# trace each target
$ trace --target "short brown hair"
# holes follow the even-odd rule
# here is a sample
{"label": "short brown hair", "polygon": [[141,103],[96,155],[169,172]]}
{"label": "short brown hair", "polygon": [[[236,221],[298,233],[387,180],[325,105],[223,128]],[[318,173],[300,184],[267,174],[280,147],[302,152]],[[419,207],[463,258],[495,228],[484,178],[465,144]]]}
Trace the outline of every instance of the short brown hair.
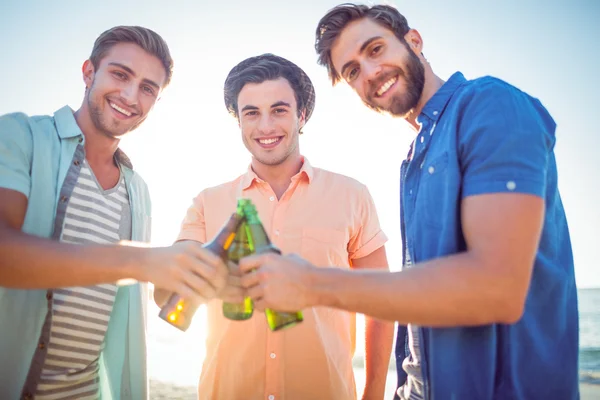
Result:
{"label": "short brown hair", "polygon": [[343,30],[349,23],[362,18],[368,18],[382,26],[392,31],[401,42],[406,43],[404,37],[410,28],[406,19],[396,8],[388,5],[379,5],[371,6],[347,3],[336,6],[330,10],[319,22],[316,30],[315,49],[318,55],[318,63],[327,67],[328,73],[332,83],[334,86],[341,78],[339,74],[334,67],[331,58],[331,48],[333,44]]}
{"label": "short brown hair", "polygon": [[101,61],[112,47],[118,43],[134,43],[150,54],[157,57],[162,63],[165,69],[166,79],[163,88],[169,84],[172,76],[173,67],[173,63],[168,46],[162,37],[150,29],[138,26],[116,26],[102,33],[95,41],[92,52],[89,59],[96,70]]}
{"label": "short brown hair", "polygon": [[226,107],[230,114],[234,116],[239,120],[238,105],[238,97],[240,92],[247,83],[261,83],[268,80],[275,80],[279,78],[284,78],[288,81],[294,92],[297,105],[297,112],[299,117],[305,111],[305,122],[307,122],[312,114],[315,104],[315,89],[309,77],[302,69],[292,62],[282,57],[268,53],[246,59],[241,62],[230,71],[225,81],[224,88],[224,99]]}

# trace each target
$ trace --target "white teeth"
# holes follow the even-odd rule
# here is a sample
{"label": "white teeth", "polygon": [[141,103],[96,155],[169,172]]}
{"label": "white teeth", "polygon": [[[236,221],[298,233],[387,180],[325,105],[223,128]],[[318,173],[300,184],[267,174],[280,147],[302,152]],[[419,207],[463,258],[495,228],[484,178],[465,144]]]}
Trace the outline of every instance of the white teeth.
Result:
{"label": "white teeth", "polygon": [[259,142],[266,145],[274,143],[278,141],[280,139],[278,138],[275,138],[271,139],[259,139]]}
{"label": "white teeth", "polygon": [[393,77],[383,84],[376,93],[378,95],[376,96],[381,96],[396,82],[397,78],[395,77]]}
{"label": "white teeth", "polygon": [[109,103],[112,108],[129,117],[130,115],[131,117],[132,113],[127,111],[122,108],[111,102]]}

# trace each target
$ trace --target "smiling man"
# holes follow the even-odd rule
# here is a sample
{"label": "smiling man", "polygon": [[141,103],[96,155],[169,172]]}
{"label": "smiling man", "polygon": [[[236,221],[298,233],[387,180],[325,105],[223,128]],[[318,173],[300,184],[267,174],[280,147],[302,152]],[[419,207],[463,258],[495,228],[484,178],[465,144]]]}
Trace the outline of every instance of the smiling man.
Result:
{"label": "smiling man", "polygon": [[309,306],[328,306],[400,322],[396,353],[400,385],[397,394],[402,399],[578,399],[578,311],[572,252],[566,218],[557,186],[557,170],[554,152],[556,123],[538,100],[492,76],[468,81],[459,71],[445,81],[436,75],[423,54],[424,41],[393,6],[343,4],[329,11],[318,24],[315,45],[321,64],[326,66],[333,84],[341,80],[350,85],[368,107],[406,120],[417,133],[401,171],[401,218],[404,271],[393,273],[358,272],[319,268],[296,257],[274,255],[252,256],[240,261],[241,270],[249,273],[241,280],[259,309],[266,307],[288,311]]}
{"label": "smiling man", "polygon": [[[367,267],[388,270],[384,244],[387,239],[380,227],[374,203],[366,187],[351,178],[313,167],[300,152],[300,136],[313,111],[315,100],[314,88],[308,76],[296,64],[275,55],[266,54],[244,60],[231,70],[225,82],[224,92],[227,110],[238,120],[243,142],[252,156],[248,171],[233,181],[203,190],[194,200],[182,225],[179,239],[204,243],[212,238],[236,206],[237,198],[250,198],[255,205],[266,230],[273,243],[285,253],[298,253],[317,265],[362,269]],[[323,307],[305,308],[303,322],[289,329],[273,332],[269,330],[264,314],[256,313],[248,321],[234,321],[223,318],[221,300],[208,303],[208,331],[206,355],[199,384],[199,399],[247,399],[251,400],[278,399],[356,399],[356,391],[352,362],[355,340],[355,314]],[[367,318],[365,350],[366,374],[365,399],[383,399],[393,336],[393,324]],[[241,288],[232,281],[230,302],[243,300]],[[165,293],[155,292],[159,305],[167,298]]]}
{"label": "smiling man", "polygon": [[192,244],[153,249],[113,245],[123,240],[147,242],[150,238],[150,200],[145,182],[132,168],[131,162],[118,147],[121,138],[144,122],[171,78],[173,64],[167,45],[159,35],[147,28],[122,26],[107,30],[97,38],[89,59],[84,62],[82,70],[85,93],[81,107],[75,112],[66,106],[49,116],[30,117],[22,113],[0,116],[0,322],[0,398],[45,399],[142,399],[147,398],[145,339],[145,308],[147,304],[147,285],[139,283],[117,286],[120,280],[152,282],[199,302],[213,294],[214,289],[206,290],[206,279],[215,287],[225,286],[226,266],[213,261],[224,272],[205,279],[199,277],[206,273],[206,264],[198,258],[198,246]]}

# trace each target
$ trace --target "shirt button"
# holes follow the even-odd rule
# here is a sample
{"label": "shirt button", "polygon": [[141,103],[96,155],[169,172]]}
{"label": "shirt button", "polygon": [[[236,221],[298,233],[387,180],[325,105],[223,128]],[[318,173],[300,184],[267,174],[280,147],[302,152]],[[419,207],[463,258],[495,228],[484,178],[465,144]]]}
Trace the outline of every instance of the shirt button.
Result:
{"label": "shirt button", "polygon": [[23,400],[33,400],[33,397],[31,393],[25,393],[23,396]]}
{"label": "shirt button", "polygon": [[53,292],[47,292],[46,294],[46,298],[47,300],[51,300],[53,296],[52,293]]}
{"label": "shirt button", "polygon": [[270,201],[274,201],[275,199],[274,195],[273,197],[272,195],[269,199]]}
{"label": "shirt button", "polygon": [[75,160],[74,163],[75,166],[79,166],[80,165],[80,161],[79,160]]}
{"label": "shirt button", "polygon": [[275,396],[273,395],[269,395],[268,398],[268,400],[275,400]]}
{"label": "shirt button", "polygon": [[60,202],[65,202],[67,201],[67,197],[65,196],[61,196],[60,200],[62,201]]}
{"label": "shirt button", "polygon": [[280,231],[279,230],[275,230],[275,232],[274,232],[276,236],[279,236],[280,235]]}
{"label": "shirt button", "polygon": [[409,191],[409,195],[412,195],[413,194],[413,190],[411,188]]}
{"label": "shirt button", "polygon": [[83,138],[81,136],[78,140],[79,143],[82,143],[83,142]]}
{"label": "shirt button", "polygon": [[40,342],[38,345],[38,349],[43,350],[45,348],[45,344],[44,342]]}
{"label": "shirt button", "polygon": [[271,359],[275,359],[276,358],[276,354],[274,353],[270,353],[270,357]]}
{"label": "shirt button", "polygon": [[435,168],[432,166],[431,165],[428,169],[429,174],[433,174],[435,172]]}
{"label": "shirt button", "polygon": [[506,186],[508,190],[512,191],[516,189],[516,183],[513,181],[508,181],[506,185]]}
{"label": "shirt button", "polygon": [[422,135],[420,138],[420,142],[423,143],[424,142],[424,138]]}
{"label": "shirt button", "polygon": [[433,111],[433,115],[437,115],[438,113],[438,111]]}

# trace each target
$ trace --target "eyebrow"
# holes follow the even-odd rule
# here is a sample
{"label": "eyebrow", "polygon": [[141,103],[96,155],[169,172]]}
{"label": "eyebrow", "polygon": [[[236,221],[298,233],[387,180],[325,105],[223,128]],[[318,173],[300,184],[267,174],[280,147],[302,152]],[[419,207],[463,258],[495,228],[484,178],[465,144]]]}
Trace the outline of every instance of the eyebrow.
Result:
{"label": "eyebrow", "polygon": [[[110,62],[109,65],[115,66],[120,68],[124,70],[130,74],[135,77],[137,76],[135,72],[132,69],[125,65],[115,62]],[[160,90],[160,85],[159,85],[155,82],[149,79],[145,78],[142,81],[154,87],[158,90]]]}
{"label": "eyebrow", "polygon": [[[291,108],[291,105],[288,103],[283,101],[279,101],[277,102],[272,104],[270,108],[274,108],[284,106]],[[243,112],[247,110],[258,110],[258,107],[257,107],[253,105],[245,105],[241,110],[241,112]]]}
{"label": "eyebrow", "polygon": [[[363,53],[366,49],[372,42],[376,40],[381,39],[381,36],[375,36],[365,41],[361,46],[359,50],[359,54]],[[344,75],[344,71],[349,67],[356,61],[354,60],[350,60],[343,66],[340,72],[341,77],[342,76]]]}

